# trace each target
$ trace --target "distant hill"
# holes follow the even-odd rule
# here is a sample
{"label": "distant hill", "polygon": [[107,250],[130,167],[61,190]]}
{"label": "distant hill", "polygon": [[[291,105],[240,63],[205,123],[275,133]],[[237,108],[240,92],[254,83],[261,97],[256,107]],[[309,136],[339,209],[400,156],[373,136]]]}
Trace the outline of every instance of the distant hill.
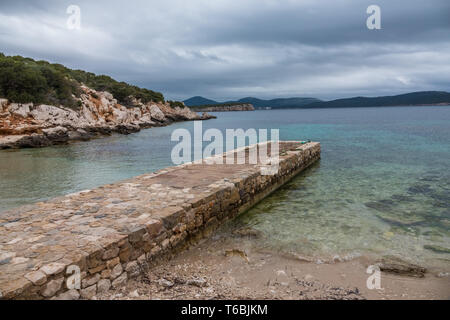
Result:
{"label": "distant hill", "polygon": [[[266,100],[250,97],[243,98],[236,101],[229,101],[221,103],[201,97],[194,97],[184,101],[187,106],[205,106],[242,103],[251,104],[257,109],[262,109],[269,108],[276,109],[299,108],[335,108],[391,106],[426,105],[450,105],[450,93],[442,91],[424,91],[420,92],[415,92],[404,94],[391,96],[369,97],[357,97],[333,100],[329,101],[324,101],[314,98],[306,98],[302,97],[290,98],[282,98]],[[201,102],[197,104],[196,101]]]}
{"label": "distant hill", "polygon": [[227,103],[223,104],[218,104],[212,105],[214,104],[199,106],[193,106],[189,107],[192,111],[199,112],[217,112],[238,111],[254,111],[255,109],[253,105],[252,104],[242,103]]}
{"label": "distant hill", "polygon": [[193,97],[183,101],[185,105],[189,107],[191,106],[195,106],[214,105],[219,104],[219,102],[209,99],[200,96],[197,96]]}
{"label": "distant hill", "polygon": [[300,97],[292,98],[282,98],[267,100],[260,99],[252,97],[248,97],[244,98],[234,101],[219,102],[202,97],[198,96],[190,98],[184,101],[185,105],[190,107],[195,106],[214,106],[223,105],[252,104],[256,109],[267,108],[297,108],[302,107],[309,104],[322,101],[315,98],[304,98]]}
{"label": "distant hill", "polygon": [[319,102],[310,104],[305,107],[309,108],[329,108],[352,107],[366,107],[389,106],[427,105],[450,104],[450,93],[441,91],[424,91],[422,92],[416,92],[392,96],[370,97],[358,97]]}
{"label": "distant hill", "polygon": [[315,98],[305,98],[301,97],[287,98],[281,98],[266,100],[250,97],[245,97],[237,101],[239,102],[252,104],[256,108],[267,108],[269,107],[273,109],[282,108],[297,108],[305,106],[309,104],[322,101]]}

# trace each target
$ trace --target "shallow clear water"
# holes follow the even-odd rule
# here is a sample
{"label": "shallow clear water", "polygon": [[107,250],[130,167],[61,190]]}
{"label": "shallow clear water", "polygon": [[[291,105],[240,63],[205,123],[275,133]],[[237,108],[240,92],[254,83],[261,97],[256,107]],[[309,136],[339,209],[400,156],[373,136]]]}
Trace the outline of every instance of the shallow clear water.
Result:
{"label": "shallow clear water", "polygon": [[[431,267],[450,269],[450,238],[450,107],[395,107],[385,108],[320,109],[217,113],[219,119],[203,122],[203,128],[280,128],[280,139],[287,140],[309,139],[322,142],[322,160],[235,221],[239,225],[249,225],[263,232],[265,244],[274,248],[316,257],[329,258],[337,254],[342,257],[359,255],[394,256]],[[166,127],[149,129],[127,136],[118,135],[69,145],[38,149],[0,151],[0,211],[26,204],[116,181],[171,165],[170,153],[174,143],[170,142],[170,135],[175,128],[194,128],[191,121]]]}

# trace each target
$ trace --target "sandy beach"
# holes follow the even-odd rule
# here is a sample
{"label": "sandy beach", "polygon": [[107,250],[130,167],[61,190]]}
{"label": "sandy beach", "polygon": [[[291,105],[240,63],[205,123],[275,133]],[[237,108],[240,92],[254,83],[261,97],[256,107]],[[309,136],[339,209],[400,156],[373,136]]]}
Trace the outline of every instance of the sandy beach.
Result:
{"label": "sandy beach", "polygon": [[125,286],[98,296],[97,299],[114,299],[121,300],[138,299],[142,300],[153,299],[290,299],[300,300],[311,299],[343,299],[348,300],[363,299],[400,300],[423,299],[450,299],[450,278],[428,273],[423,278],[381,273],[381,289],[367,289],[366,280],[370,275],[366,273],[367,267],[374,262],[367,258],[360,257],[350,261],[320,264],[305,261],[298,257],[259,248],[252,237],[240,237],[220,232],[216,235],[203,240],[170,260],[152,267],[145,275],[131,281]]}

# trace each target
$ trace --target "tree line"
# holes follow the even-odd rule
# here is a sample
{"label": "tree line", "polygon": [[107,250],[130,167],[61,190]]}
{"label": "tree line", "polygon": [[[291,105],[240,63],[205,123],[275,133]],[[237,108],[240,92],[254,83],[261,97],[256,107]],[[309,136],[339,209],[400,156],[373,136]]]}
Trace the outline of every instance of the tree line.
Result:
{"label": "tree line", "polygon": [[21,103],[27,103],[31,102],[38,104],[62,105],[69,108],[76,109],[80,107],[82,103],[78,99],[82,93],[81,84],[83,84],[98,91],[109,91],[119,103],[128,106],[132,105],[131,97],[139,99],[144,103],[151,102],[164,102],[164,95],[161,93],[131,85],[124,82],[119,82],[106,75],[97,75],[86,71],[70,69],[60,64],[52,64],[46,61],[38,61],[20,56],[6,56],[0,52],[0,97],[5,98],[12,102]]}

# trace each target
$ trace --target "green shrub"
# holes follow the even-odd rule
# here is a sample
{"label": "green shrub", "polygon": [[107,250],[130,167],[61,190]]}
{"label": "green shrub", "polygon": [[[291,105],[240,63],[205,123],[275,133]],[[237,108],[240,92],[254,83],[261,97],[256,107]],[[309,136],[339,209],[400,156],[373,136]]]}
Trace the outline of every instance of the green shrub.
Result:
{"label": "green shrub", "polygon": [[178,107],[183,108],[185,107],[183,103],[179,101],[168,101],[168,102],[172,108]]}
{"label": "green shrub", "polygon": [[22,103],[32,102],[37,104],[42,103],[54,105],[63,105],[70,108],[76,109],[81,106],[78,99],[82,91],[80,87],[83,84],[98,91],[108,91],[122,104],[128,106],[131,104],[129,96],[133,96],[145,103],[152,101],[157,102],[164,102],[164,97],[161,93],[131,85],[124,82],[119,82],[106,75],[98,75],[80,70],[74,70],[67,68],[60,64],[51,64],[46,61],[36,61],[30,58],[26,58],[19,56],[6,56],[0,52],[0,97],[4,97],[13,102]]}

